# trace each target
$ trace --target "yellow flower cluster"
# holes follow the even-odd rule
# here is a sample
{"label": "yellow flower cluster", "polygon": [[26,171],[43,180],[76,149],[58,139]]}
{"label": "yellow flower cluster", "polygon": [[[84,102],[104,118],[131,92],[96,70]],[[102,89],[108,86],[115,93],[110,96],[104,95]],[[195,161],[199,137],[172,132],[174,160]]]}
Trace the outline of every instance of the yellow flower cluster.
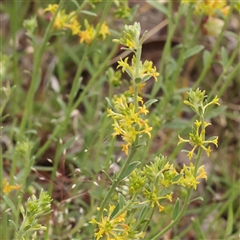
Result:
{"label": "yellow flower cluster", "polygon": [[10,185],[5,178],[3,181],[3,193],[7,194],[6,195],[10,193],[11,191],[16,190],[20,190],[21,188],[21,186],[17,185],[13,186],[15,185]]}
{"label": "yellow flower cluster", "polygon": [[154,187],[153,191],[149,191],[148,189],[144,188],[143,192],[145,196],[146,196],[148,200],[141,203],[142,204],[144,204],[149,202],[151,203],[151,207],[154,208],[155,206],[155,204],[158,208],[159,212],[163,212],[165,208],[159,203],[160,200],[167,199],[171,202],[172,202],[172,192],[168,194],[163,196],[159,196],[158,190],[154,185]]}
{"label": "yellow flower cluster", "polygon": [[[71,12],[70,14],[66,14],[64,9],[58,13],[54,22],[54,28],[63,30],[68,29],[72,30],[72,35],[78,35],[80,38],[79,43],[86,42],[88,45],[91,44],[94,39],[100,35],[103,40],[105,39],[107,34],[110,35],[110,33],[108,27],[104,21],[100,27],[99,32],[97,35],[97,30],[95,30],[99,28],[98,24],[95,28],[94,26],[89,24],[87,20],[84,21],[85,30],[81,31],[81,26],[77,19],[77,18],[76,12]],[[51,4],[43,11],[47,12],[51,12],[53,14],[55,13],[59,5],[55,4]]]}
{"label": "yellow flower cluster", "polygon": [[94,218],[89,222],[92,224],[96,224],[98,225],[98,229],[96,233],[95,232],[96,240],[106,237],[105,239],[110,240],[124,240],[137,239],[144,238],[145,234],[145,233],[142,232],[138,233],[135,231],[133,231],[129,225],[125,224],[126,212],[123,213],[119,215],[112,216],[112,214],[115,208],[115,206],[110,205],[109,210],[105,209],[103,210],[108,213],[106,216],[102,217],[101,222],[99,222]]}
{"label": "yellow flower cluster", "polygon": [[124,74],[125,70],[131,78],[135,78],[134,77],[142,79],[141,82],[142,83],[143,83],[151,77],[153,77],[157,82],[157,76],[159,76],[159,74],[157,71],[155,65],[153,68],[153,63],[154,62],[146,60],[142,65],[142,62],[140,62],[138,67],[139,69],[139,76],[134,76],[135,72],[134,71],[136,67],[136,58],[137,57],[133,56],[132,60],[132,64],[131,67],[128,63],[128,57],[124,59],[124,62],[121,58],[118,62],[118,64],[119,64],[117,68],[121,67]]}
{"label": "yellow flower cluster", "polygon": [[195,167],[191,162],[190,165],[190,166],[183,165],[183,168],[180,173],[183,174],[183,177],[180,178],[178,182],[178,184],[182,185],[186,187],[190,187],[193,186],[196,191],[197,185],[198,184],[200,183],[196,180],[198,180],[202,178],[208,179],[203,165],[198,169],[196,178],[194,177]]}
{"label": "yellow flower cluster", "polygon": [[138,96],[138,101],[140,105],[136,111],[134,105],[131,101],[130,104],[127,99],[123,94],[119,97],[115,96],[114,107],[115,109],[115,113],[112,109],[107,109],[108,113],[108,116],[111,116],[113,118],[114,122],[112,126],[114,127],[114,131],[113,136],[121,135],[123,140],[127,143],[126,144],[122,144],[122,151],[124,151],[128,156],[128,150],[131,145],[135,142],[137,135],[144,133],[151,137],[151,133],[150,132],[153,128],[148,126],[148,120],[144,120],[141,116],[142,114],[147,115],[148,111],[143,103],[143,102],[142,98]]}
{"label": "yellow flower cluster", "polygon": [[194,127],[192,133],[189,133],[189,138],[188,140],[184,139],[179,136],[178,135],[179,140],[178,145],[184,142],[186,142],[190,144],[193,148],[192,150],[188,152],[188,156],[190,160],[191,160],[194,154],[195,149],[198,147],[202,148],[206,153],[209,158],[211,151],[212,151],[210,146],[206,147],[205,145],[212,143],[213,144],[217,147],[218,145],[218,137],[214,137],[213,139],[209,140],[205,140],[205,128],[210,125],[212,124],[205,122],[204,121],[204,125],[201,131],[199,130],[201,125],[202,125],[200,121],[196,120],[195,123],[195,129]]}
{"label": "yellow flower cluster", "polygon": [[203,34],[208,35],[217,36],[220,34],[224,24],[224,21],[217,16],[217,12],[219,11],[220,12],[225,16],[228,14],[230,7],[227,3],[227,1],[225,0],[183,0],[182,3],[192,3],[194,4],[195,12],[197,15],[202,15],[206,16],[203,21],[201,27]]}
{"label": "yellow flower cluster", "polygon": [[225,0],[183,0],[182,3],[193,3],[195,8],[195,13],[198,14],[203,14],[208,16],[212,16],[215,15],[217,10],[222,12],[225,15],[227,15],[230,7],[227,5],[227,1]]}

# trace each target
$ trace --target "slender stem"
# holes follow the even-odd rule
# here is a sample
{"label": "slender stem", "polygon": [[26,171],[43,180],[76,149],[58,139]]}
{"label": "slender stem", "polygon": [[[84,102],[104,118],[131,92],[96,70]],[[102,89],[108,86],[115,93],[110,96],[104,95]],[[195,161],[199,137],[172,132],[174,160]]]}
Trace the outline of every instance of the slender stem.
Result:
{"label": "slender stem", "polygon": [[229,23],[231,15],[233,8],[233,2],[231,2],[231,7],[227,17],[225,21],[224,20],[224,25],[222,31],[218,37],[211,52],[211,55],[210,55],[207,63],[201,72],[201,74],[195,83],[192,88],[194,89],[199,86],[199,85],[202,81],[206,75],[211,66],[214,59],[216,52],[217,54],[218,49],[223,37],[224,32],[228,23]]}
{"label": "slender stem", "polygon": [[100,217],[102,216],[103,211],[110,199],[114,191],[123,177],[125,172],[129,165],[133,157],[136,152],[137,148],[135,145],[133,145],[131,150],[119,173],[117,178],[114,180],[112,185],[102,202],[99,209],[97,217],[97,221],[100,221]]}
{"label": "slender stem", "polygon": [[136,195],[134,195],[131,200],[127,202],[127,203],[124,207],[120,209],[114,217],[115,218],[116,218],[125,212],[129,207],[130,206],[131,206],[136,197]]}
{"label": "slender stem", "polygon": [[[16,47],[17,49],[16,43],[17,43],[16,39],[17,27],[17,22],[18,20],[17,16],[16,18],[18,9],[17,6],[17,0],[14,0],[13,7],[13,17],[11,23],[12,21],[12,30],[13,54],[13,76],[15,87],[16,85],[18,90],[20,82],[18,76],[18,66],[17,51]],[[17,112],[18,108],[18,94],[14,94],[13,96],[14,100],[14,107],[15,113]]]}
{"label": "slender stem", "polygon": [[[174,226],[179,222],[184,215],[190,202],[191,197],[193,189],[193,187],[190,187],[187,192],[187,196],[186,197],[182,208],[178,216],[167,226],[160,232],[151,239],[153,240],[157,240],[162,236]],[[200,159],[200,158],[202,154],[202,148],[199,148],[198,153],[196,158],[195,169],[194,177],[196,177],[197,172]]]}
{"label": "slender stem", "polygon": [[[165,59],[167,59],[170,54],[171,48],[171,43],[173,36],[174,33],[179,21],[182,14],[182,12],[183,4],[181,4],[179,9],[177,13],[177,16],[174,22],[173,23],[173,19],[169,19],[168,30],[167,38],[166,42],[164,46],[163,52],[161,58],[159,70],[160,74],[163,74],[163,70],[166,63]],[[151,94],[151,98],[152,98],[156,95],[160,88],[161,87],[163,87],[162,82],[163,81],[159,81],[155,83],[154,88],[152,88]],[[168,1],[169,7],[169,9],[173,9],[169,6],[172,4],[172,1]]]}
{"label": "slender stem", "polygon": [[156,205],[153,207],[152,208],[150,203],[149,208],[151,209],[148,219],[145,223],[142,229],[143,233],[144,232],[146,231],[148,226],[149,226],[149,224],[151,221],[155,211],[156,207]]}
{"label": "slender stem", "polygon": [[[225,65],[223,71],[217,80],[213,87],[208,95],[208,99],[211,99],[214,93],[218,92],[217,91],[218,86],[222,83],[222,79],[223,79],[225,75],[226,77],[226,72],[230,70],[229,69],[232,65],[232,64],[239,52],[240,42],[239,40],[238,43],[236,47],[233,52],[231,57],[227,63],[226,67]],[[237,67],[233,70],[235,71]],[[224,82],[228,82],[227,80]],[[222,84],[225,85],[225,84],[226,83]],[[220,95],[218,94],[217,94],[218,96]]]}
{"label": "slender stem", "polygon": [[135,112],[139,111],[138,110],[138,85],[135,81],[139,76],[139,67],[141,60],[141,58],[142,46],[139,46],[136,50],[135,57],[136,55],[136,63],[134,75],[134,79],[132,79],[133,83],[134,91],[134,102]]}
{"label": "slender stem", "polygon": [[[61,0],[52,20],[49,24],[44,35],[43,41],[38,49],[35,49],[34,58],[34,67],[32,76],[32,80],[28,92],[25,103],[24,111],[22,119],[20,126],[20,130],[18,136],[18,141],[22,138],[24,130],[26,126],[28,117],[31,118],[33,107],[34,94],[35,94],[37,84],[40,79],[40,75],[41,73],[39,71],[41,64],[42,57],[47,44],[47,42],[51,34],[51,30],[54,23],[56,17],[59,11],[62,7],[64,1],[62,0]],[[31,127],[32,122],[33,121],[29,120],[29,124]]]}

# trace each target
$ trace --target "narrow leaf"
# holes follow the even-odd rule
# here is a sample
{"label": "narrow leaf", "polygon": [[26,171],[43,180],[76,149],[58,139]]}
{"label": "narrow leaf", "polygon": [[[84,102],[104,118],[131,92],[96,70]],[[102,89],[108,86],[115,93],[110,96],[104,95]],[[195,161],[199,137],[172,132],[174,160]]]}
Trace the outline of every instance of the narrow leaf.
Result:
{"label": "narrow leaf", "polygon": [[141,162],[138,161],[131,163],[126,170],[123,175],[122,179],[129,175],[140,163]]}
{"label": "narrow leaf", "polygon": [[205,67],[208,63],[211,56],[211,54],[208,50],[204,50],[203,55],[203,66]]}
{"label": "narrow leaf", "polygon": [[120,209],[119,208],[119,202],[114,209],[110,217],[111,219],[118,213]]}
{"label": "narrow leaf", "polygon": [[172,214],[172,219],[175,220],[178,215],[179,211],[180,201],[178,197],[177,200],[175,203]]}
{"label": "narrow leaf", "polygon": [[155,8],[166,15],[167,17],[169,14],[168,9],[161,3],[160,2],[147,0],[148,3]]}
{"label": "narrow leaf", "polygon": [[110,181],[112,184],[113,180],[112,179],[105,170],[102,170],[102,171],[107,177]]}
{"label": "narrow leaf", "polygon": [[97,16],[97,14],[93,12],[85,10],[82,10],[81,13],[92,16]]}
{"label": "narrow leaf", "polygon": [[15,214],[16,212],[16,208],[14,204],[11,199],[7,196],[5,196],[7,195],[3,196],[3,198],[8,206],[10,207],[12,212]]}
{"label": "narrow leaf", "polygon": [[157,99],[151,99],[149,100],[145,103],[145,106],[148,108],[149,107],[154,103],[158,101]]}
{"label": "narrow leaf", "polygon": [[191,200],[190,202],[199,201],[197,200],[204,201],[203,197],[199,196],[200,197],[197,197]]}
{"label": "narrow leaf", "polygon": [[178,175],[174,177],[172,181],[175,182],[176,182],[184,175],[182,174],[178,174]]}
{"label": "narrow leaf", "polygon": [[185,54],[184,59],[186,59],[190,57],[195,55],[200,52],[204,49],[204,46],[200,45],[196,45],[198,46],[195,46],[187,50]]}
{"label": "narrow leaf", "polygon": [[228,55],[226,49],[227,48],[222,47],[221,50],[221,55],[222,61],[221,61],[224,68],[227,64],[228,62]]}
{"label": "narrow leaf", "polygon": [[122,194],[120,193],[118,194],[119,202],[119,210],[121,210],[124,206],[126,202]]}
{"label": "narrow leaf", "polygon": [[233,210],[232,201],[231,201],[228,207],[228,214],[227,221],[227,225],[225,233],[226,240],[231,233],[232,233],[234,221]]}

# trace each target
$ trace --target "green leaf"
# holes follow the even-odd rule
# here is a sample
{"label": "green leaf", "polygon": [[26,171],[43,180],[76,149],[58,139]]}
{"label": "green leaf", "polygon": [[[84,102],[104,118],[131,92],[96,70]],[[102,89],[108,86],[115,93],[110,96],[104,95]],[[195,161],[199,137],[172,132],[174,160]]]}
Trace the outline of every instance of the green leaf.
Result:
{"label": "green leaf", "polygon": [[200,52],[204,49],[204,46],[200,45],[196,45],[198,46],[195,46],[187,50],[185,54],[184,59],[186,59],[190,57],[195,55]]}
{"label": "green leaf", "polygon": [[81,13],[92,16],[95,16],[96,18],[97,14],[95,13],[90,11],[84,10],[82,10]]}
{"label": "green leaf", "polygon": [[124,173],[122,179],[129,175],[140,163],[139,161],[135,161],[137,162],[132,162],[128,167]]}
{"label": "green leaf", "polygon": [[204,50],[203,55],[203,66],[205,67],[208,63],[211,56],[211,54],[208,50]]}
{"label": "green leaf", "polygon": [[18,230],[15,223],[11,220],[8,221],[11,223],[12,223],[16,231],[17,233],[18,231]]}
{"label": "green leaf", "polygon": [[118,202],[112,213],[110,217],[112,219],[119,211],[120,209],[119,204]]}
{"label": "green leaf", "polygon": [[233,203],[232,201],[229,203],[228,210],[227,225],[225,233],[225,238],[227,239],[230,234],[232,233],[234,221],[233,206],[232,202]]}
{"label": "green leaf", "polygon": [[122,194],[120,193],[118,193],[119,203],[119,210],[121,210],[126,203],[126,202]]}
{"label": "green leaf", "polygon": [[102,170],[102,171],[107,177],[110,181],[112,184],[113,182],[113,180],[112,179],[105,170]]}
{"label": "green leaf", "polygon": [[220,105],[222,106],[219,106],[213,110],[208,109],[207,113],[205,114],[205,118],[210,119],[214,118],[223,114],[224,114],[224,113],[227,108],[228,107],[224,105]]}
{"label": "green leaf", "polygon": [[191,200],[190,202],[199,201],[197,200],[204,201],[203,197],[199,196],[200,197],[197,197]]}
{"label": "green leaf", "polygon": [[175,220],[178,215],[179,211],[180,201],[178,197],[177,199],[174,206],[172,214],[172,219]]}
{"label": "green leaf", "polygon": [[80,8],[80,6],[76,0],[70,0],[77,6],[75,7]]}
{"label": "green leaf", "polygon": [[134,80],[136,84],[139,84],[140,83],[142,79],[141,78],[137,78]]}
{"label": "green leaf", "polygon": [[157,99],[151,99],[149,100],[145,103],[145,106],[148,108],[149,107],[154,103],[158,101]]}
{"label": "green leaf", "polygon": [[177,182],[183,175],[184,174],[179,174],[172,179],[173,182]]}
{"label": "green leaf", "polygon": [[166,15],[167,17],[169,14],[168,9],[164,6],[165,5],[161,3],[156,1],[147,0],[147,4],[148,3],[155,8]]}
{"label": "green leaf", "polygon": [[226,48],[222,47],[221,50],[221,59],[222,59],[221,63],[223,67],[224,69],[228,63],[229,58],[228,60],[228,54],[226,50]]}
{"label": "green leaf", "polygon": [[9,206],[14,215],[16,214],[16,209],[15,205],[12,201],[8,196],[4,195],[3,198],[8,206]]}

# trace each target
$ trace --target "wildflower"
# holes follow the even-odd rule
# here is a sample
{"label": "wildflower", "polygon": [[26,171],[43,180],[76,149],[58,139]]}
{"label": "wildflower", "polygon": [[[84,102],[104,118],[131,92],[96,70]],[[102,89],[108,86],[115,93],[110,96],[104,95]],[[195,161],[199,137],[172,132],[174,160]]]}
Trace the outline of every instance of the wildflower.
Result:
{"label": "wildflower", "polygon": [[207,149],[205,145],[212,143],[213,144],[217,147],[218,145],[218,137],[214,137],[213,139],[209,140],[204,140],[205,138],[205,128],[210,125],[212,124],[205,122],[202,130],[200,131],[201,121],[200,123],[197,119],[195,122],[195,128],[193,128],[193,132],[191,133],[189,133],[189,139],[184,139],[179,136],[178,135],[179,140],[178,145],[185,142],[190,144],[193,148],[188,154],[189,159],[191,160],[194,154],[195,149],[198,147],[202,148],[206,153],[208,157],[210,156],[211,148],[209,145]]}
{"label": "wildflower", "polygon": [[180,173],[183,175],[179,180],[178,183],[186,187],[190,187],[192,186],[196,191],[197,185],[200,183],[196,180],[203,178],[207,179],[207,176],[205,171],[204,166],[199,167],[198,172],[197,170],[197,174],[196,178],[194,173],[195,171],[195,167],[191,162],[189,167],[184,164],[183,168]]}
{"label": "wildflower", "polygon": [[144,195],[149,199],[146,201],[144,201],[140,204],[144,204],[148,202],[152,203],[151,204],[151,207],[154,208],[155,206],[155,204],[158,208],[159,212],[163,212],[164,211],[164,207],[159,203],[159,200],[168,199],[171,203],[172,199],[172,192],[168,194],[167,194],[164,196],[160,196],[158,195],[158,191],[155,186],[154,187],[153,191],[151,190],[150,192],[148,189],[144,188]]}
{"label": "wildflower", "polygon": [[5,178],[3,181],[3,191],[6,195],[10,193],[11,191],[16,190],[20,190],[21,188],[21,186],[17,185],[13,186],[15,185],[10,185]]}
{"label": "wildflower", "polygon": [[[72,35],[77,35],[80,33],[80,29],[81,27],[79,23],[75,14],[77,13],[74,11],[67,15],[64,9],[57,14],[54,24],[53,23],[54,28],[61,30],[69,29],[72,31]],[[44,10],[45,12],[48,11],[52,13],[53,14],[55,13],[58,7],[58,5],[56,4],[51,4],[45,9]]]}
{"label": "wildflower", "polygon": [[103,24],[101,26],[99,33],[101,35],[103,40],[105,39],[107,34],[110,35],[109,29],[107,25],[106,26],[106,22],[103,22]]}
{"label": "wildflower", "polygon": [[141,45],[143,38],[139,39],[140,37],[141,30],[140,23],[135,22],[134,25],[125,25],[124,28],[123,33],[123,37],[118,40],[119,39],[114,39],[113,41],[123,45],[127,47],[128,50],[134,51],[141,46]]}
{"label": "wildflower", "polygon": [[123,150],[127,156],[128,154],[128,150],[136,140],[137,136],[143,133],[147,134],[150,139],[152,127],[149,128],[148,121],[141,118],[142,114],[146,115],[148,112],[145,105],[143,105],[143,101],[141,97],[138,96],[138,102],[141,104],[136,111],[132,102],[128,103],[127,99],[123,94],[119,97],[115,96],[114,107],[115,111],[108,109],[108,116],[112,117],[114,122],[112,125],[114,131],[112,135],[114,136],[121,135],[126,144],[122,144],[122,152]]}
{"label": "wildflower", "polygon": [[216,11],[220,11],[221,12],[225,15],[227,15],[230,7],[227,5],[227,1],[225,0],[183,0],[182,3],[193,3],[195,9],[195,13],[199,15],[200,14],[206,15],[208,16],[212,16],[216,14]]}
{"label": "wildflower", "polygon": [[[77,19],[76,15],[72,17],[71,16],[69,21],[65,23],[64,27],[71,29],[72,33],[72,35],[78,35],[80,31],[81,26],[80,25]],[[74,13],[75,12],[71,13],[74,14]]]}
{"label": "wildflower", "polygon": [[216,105],[220,105],[219,103],[219,99],[216,95],[215,97],[211,102],[207,103],[205,103],[205,100],[207,96],[205,95],[205,91],[202,91],[198,89],[194,91],[193,90],[189,90],[191,91],[187,93],[189,98],[188,100],[184,100],[184,104],[189,105],[199,116],[203,117],[206,113],[207,108],[211,105],[216,104]]}
{"label": "wildflower", "polygon": [[55,13],[58,7],[58,4],[49,4],[47,8],[44,9],[44,12],[47,12],[48,11],[52,13],[53,15]]}
{"label": "wildflower", "polygon": [[109,213],[105,216],[103,216],[100,222],[93,218],[92,219],[90,222],[92,224],[96,224],[98,225],[98,229],[96,233],[95,234],[97,240],[98,240],[105,236],[108,240],[112,239],[123,240],[118,234],[125,230],[123,229],[127,229],[127,225],[123,222],[125,222],[126,212],[125,212],[120,215],[116,217],[113,217],[111,218],[112,213],[115,208],[115,206],[110,205],[109,210],[105,209],[104,210]]}
{"label": "wildflower", "polygon": [[201,26],[201,31],[202,29],[203,34],[217,37],[221,32],[223,28],[224,22],[224,21],[218,18],[217,13],[217,12],[221,12],[225,17],[227,15],[230,9],[230,6],[228,5],[226,0],[203,0],[187,1],[185,0],[181,2],[184,3],[190,2],[193,3],[195,10],[195,14],[202,15],[206,16],[203,19]]}
{"label": "wildflower", "polygon": [[[84,23],[86,30],[82,31],[79,32],[80,42],[80,43],[85,42],[89,45],[91,44],[93,40],[97,37],[96,34],[97,34],[96,29],[92,26],[94,25],[90,25],[86,19],[84,22]],[[111,34],[110,33],[108,29],[108,25],[107,27],[106,22],[104,22],[101,26],[99,31],[99,35],[101,36],[103,40],[105,39],[107,34]]]}

